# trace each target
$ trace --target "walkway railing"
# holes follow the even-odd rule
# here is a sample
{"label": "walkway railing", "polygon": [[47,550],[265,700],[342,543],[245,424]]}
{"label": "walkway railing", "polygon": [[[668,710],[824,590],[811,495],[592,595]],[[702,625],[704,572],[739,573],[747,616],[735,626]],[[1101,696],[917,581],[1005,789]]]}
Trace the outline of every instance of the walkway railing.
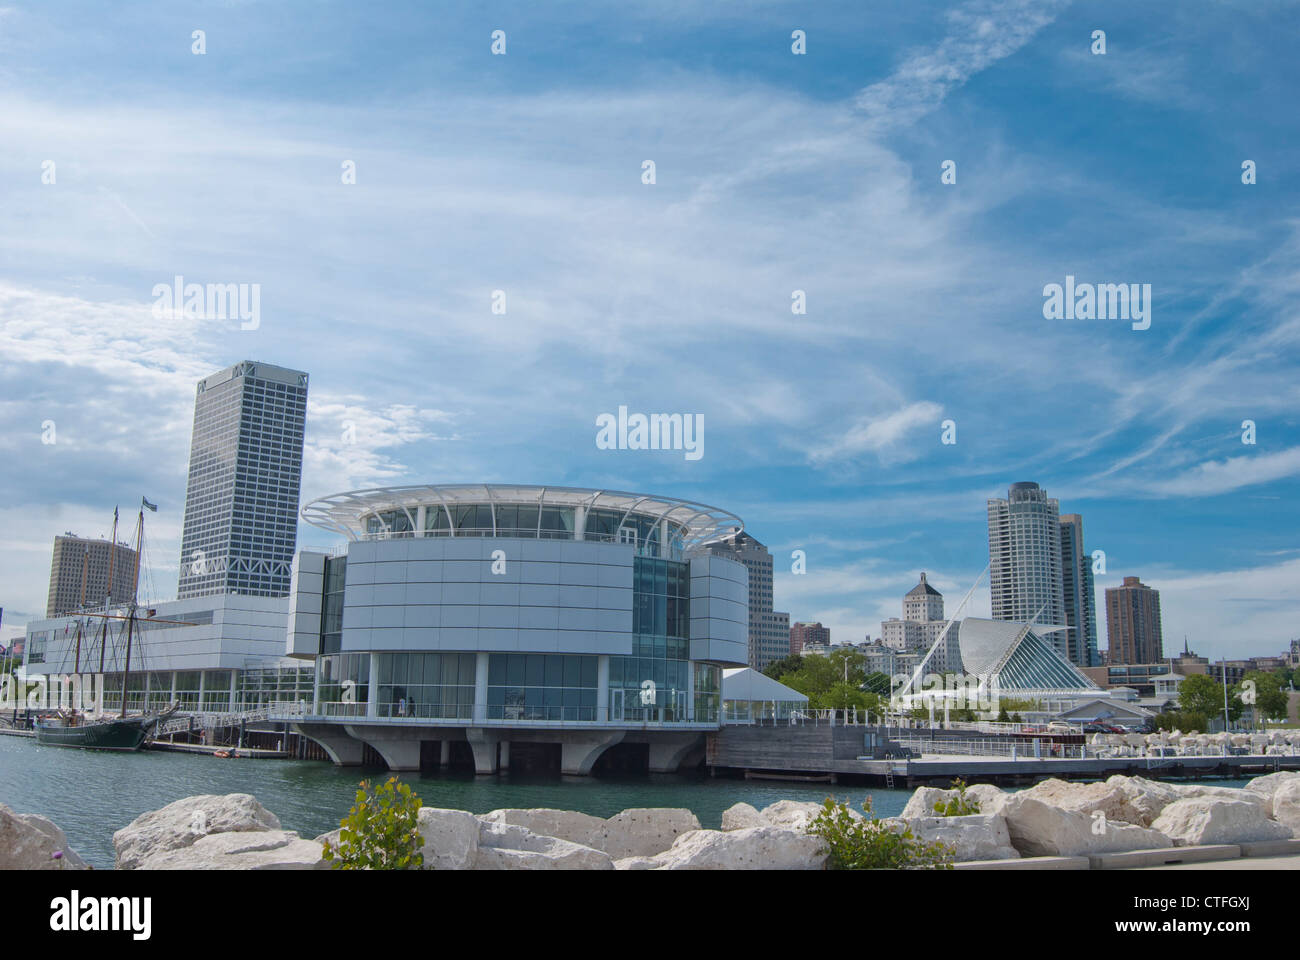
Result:
{"label": "walkway railing", "polygon": [[893,741],[922,755],[953,755],[999,757],[1019,759],[1087,759],[1090,754],[1085,744],[1063,744],[1045,740],[1033,741],[966,739],[897,738]]}

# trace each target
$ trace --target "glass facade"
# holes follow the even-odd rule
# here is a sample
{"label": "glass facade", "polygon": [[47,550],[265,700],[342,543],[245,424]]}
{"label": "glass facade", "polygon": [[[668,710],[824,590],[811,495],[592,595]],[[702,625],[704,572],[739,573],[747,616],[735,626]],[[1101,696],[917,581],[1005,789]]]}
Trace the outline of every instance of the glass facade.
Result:
{"label": "glass facade", "polygon": [[377,683],[376,708],[378,716],[472,720],[475,683],[476,655],[471,653],[385,653],[376,657]]}
{"label": "glass facade", "polygon": [[687,701],[690,689],[689,632],[689,564],[651,557],[637,556],[634,560],[633,635],[633,656],[611,656],[609,672],[610,720],[641,722],[684,722],[688,719]]}
{"label": "glass facade", "polygon": [[325,715],[344,716],[366,716],[369,696],[370,666],[370,653],[355,654],[336,654],[318,658],[318,699],[320,712]]}
{"label": "glass facade", "polygon": [[341,638],[347,558],[343,556],[326,558],[324,565],[321,630],[320,654],[333,654],[341,652]]}
{"label": "glass facade", "polygon": [[489,660],[487,719],[492,720],[525,720],[596,721],[598,678],[598,660],[597,656],[527,654],[491,654]]}
{"label": "glass facade", "polygon": [[[668,522],[669,544],[662,543],[663,527],[659,517],[620,510],[593,508],[581,514],[572,506],[486,502],[478,503],[424,504],[423,536],[492,537],[575,540],[580,517],[582,517],[583,540],[598,542],[619,542],[632,544],[641,556],[667,556],[680,554],[683,530],[680,524]],[[420,504],[378,511],[363,518],[366,536],[386,539],[413,537],[419,516]]]}

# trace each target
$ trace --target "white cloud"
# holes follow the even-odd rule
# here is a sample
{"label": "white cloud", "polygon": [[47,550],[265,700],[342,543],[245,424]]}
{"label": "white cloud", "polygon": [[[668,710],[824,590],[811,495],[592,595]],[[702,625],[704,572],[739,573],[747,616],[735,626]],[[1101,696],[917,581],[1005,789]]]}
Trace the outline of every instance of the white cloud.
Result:
{"label": "white cloud", "polygon": [[965,83],[970,77],[1022,48],[1067,5],[1065,0],[976,0],[947,13],[950,30],[934,49],[916,51],[907,56],[890,77],[866,88],[857,96],[857,105],[876,128],[912,124],[941,105],[951,91]]}
{"label": "white cloud", "polygon": [[940,417],[944,409],[937,403],[923,401],[909,404],[888,414],[859,419],[839,436],[827,438],[809,451],[810,458],[816,465],[872,453],[883,463],[903,462],[914,459],[940,440]]}
{"label": "white cloud", "polygon": [[1229,492],[1245,487],[1300,475],[1300,446],[1273,453],[1247,454],[1218,461],[1207,461],[1168,480],[1156,484],[1156,490],[1161,493],[1178,496],[1210,496]]}

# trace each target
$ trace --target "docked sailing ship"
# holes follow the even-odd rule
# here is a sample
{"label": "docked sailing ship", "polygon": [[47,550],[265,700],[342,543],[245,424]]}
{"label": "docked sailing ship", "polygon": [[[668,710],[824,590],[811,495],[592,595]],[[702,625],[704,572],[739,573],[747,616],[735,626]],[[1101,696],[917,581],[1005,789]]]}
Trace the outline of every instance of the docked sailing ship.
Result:
{"label": "docked sailing ship", "polygon": [[[110,621],[124,621],[125,659],[121,685],[122,703],[119,715],[107,717],[86,713],[75,704],[51,717],[38,720],[35,725],[37,742],[44,745],[115,751],[134,751],[140,749],[159,723],[177,709],[175,702],[163,710],[127,716],[127,680],[131,671],[132,646],[137,639],[139,562],[143,546],[144,508],[157,509],[142,498],[136,533],[136,556],[132,595],[126,614],[110,614],[111,597],[106,599],[104,612],[100,614],[83,613],[78,619],[75,638],[74,689],[79,690],[82,671],[82,645],[87,617],[102,620],[98,633],[99,674],[102,678],[105,667],[105,654],[110,635]],[[86,560],[83,560],[82,607],[85,600]],[[113,584],[112,569],[114,552],[110,550],[108,583]],[[118,514],[115,508],[112,541],[116,543]],[[144,622],[173,622],[148,619]],[[99,703],[102,708],[102,688]]]}

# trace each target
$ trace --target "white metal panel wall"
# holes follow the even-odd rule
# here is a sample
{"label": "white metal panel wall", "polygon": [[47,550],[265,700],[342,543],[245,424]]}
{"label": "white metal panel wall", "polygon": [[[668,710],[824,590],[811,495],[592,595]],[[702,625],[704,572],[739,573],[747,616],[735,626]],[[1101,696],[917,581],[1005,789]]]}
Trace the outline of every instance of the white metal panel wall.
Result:
{"label": "white metal panel wall", "polygon": [[289,599],[286,655],[296,657],[313,657],[317,655],[320,643],[324,566],[326,558],[324,554],[302,551],[295,556],[292,566]]}
{"label": "white metal panel wall", "polygon": [[691,590],[690,656],[692,660],[706,660],[721,663],[745,664],[747,660],[749,611],[748,602],[749,581],[747,568],[740,562],[717,556],[701,556],[690,560]]}
{"label": "white metal panel wall", "polygon": [[348,549],[342,650],[473,651],[609,654],[628,655],[632,649],[633,546],[626,544],[498,538],[446,538],[436,537],[353,542]]}

